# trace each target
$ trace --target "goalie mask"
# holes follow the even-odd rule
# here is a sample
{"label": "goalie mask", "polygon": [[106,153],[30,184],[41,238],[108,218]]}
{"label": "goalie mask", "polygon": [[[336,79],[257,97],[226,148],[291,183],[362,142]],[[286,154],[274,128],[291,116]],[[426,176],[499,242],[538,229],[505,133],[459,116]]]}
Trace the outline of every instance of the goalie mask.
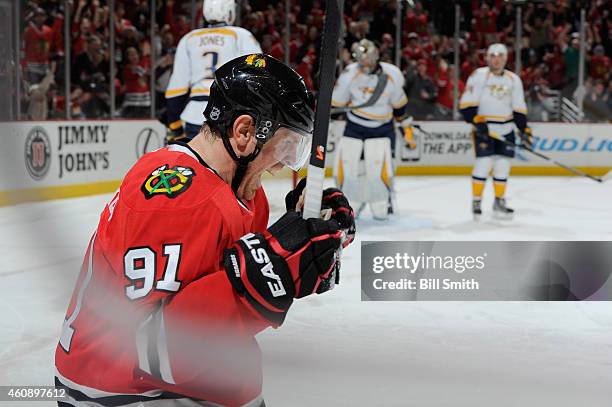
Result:
{"label": "goalie mask", "polygon": [[[304,165],[310,152],[314,122],[314,97],[307,89],[302,77],[289,67],[271,56],[263,54],[254,54],[246,56],[242,56],[230,61],[218,68],[215,72],[208,103],[204,113],[206,123],[221,134],[226,149],[232,158],[244,166],[255,158],[263,148],[271,152],[278,161],[295,170]],[[228,134],[236,118],[245,113],[254,119],[257,148],[249,157],[237,157],[229,142]]]}
{"label": "goalie mask", "polygon": [[371,41],[366,39],[362,39],[357,43],[353,44],[352,49],[352,56],[362,69],[368,73],[372,73],[376,68],[378,64],[379,60],[379,51],[376,45]]}

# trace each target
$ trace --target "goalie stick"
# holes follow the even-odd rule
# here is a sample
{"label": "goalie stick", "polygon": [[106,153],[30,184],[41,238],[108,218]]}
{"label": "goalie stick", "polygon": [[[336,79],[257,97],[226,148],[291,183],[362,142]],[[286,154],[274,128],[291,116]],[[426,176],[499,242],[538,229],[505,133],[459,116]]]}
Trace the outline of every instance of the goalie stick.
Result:
{"label": "goalie stick", "polygon": [[[489,135],[490,137],[503,143],[509,146],[517,147],[530,153],[538,157],[550,162],[555,165],[560,167],[576,175],[588,178],[600,183],[602,183],[612,178],[612,171],[610,171],[603,176],[599,177],[588,174],[574,167],[569,166],[559,162],[522,144],[517,144],[504,139],[495,133],[490,132]],[[430,133],[422,129],[419,125],[413,124],[415,128],[427,135],[431,135]]]}
{"label": "goalie stick", "polygon": [[338,0],[327,0],[326,13],[322,37],[320,70],[319,71],[319,92],[317,98],[311,155],[308,170],[303,213],[303,219],[320,217],[322,195],[325,170],[325,161],[332,93],[335,80],[336,57],[341,23],[341,17]]}

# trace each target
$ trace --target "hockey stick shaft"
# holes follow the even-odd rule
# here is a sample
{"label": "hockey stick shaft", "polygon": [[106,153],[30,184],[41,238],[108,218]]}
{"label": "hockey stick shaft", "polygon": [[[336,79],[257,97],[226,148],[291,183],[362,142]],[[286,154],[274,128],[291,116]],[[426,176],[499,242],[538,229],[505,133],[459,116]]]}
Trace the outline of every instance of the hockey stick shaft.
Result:
{"label": "hockey stick shaft", "polygon": [[321,204],[325,169],[325,161],[332,93],[335,80],[335,75],[337,48],[339,38],[341,19],[338,0],[327,0],[326,13],[322,37],[320,70],[319,75],[319,92],[317,98],[311,155],[308,170],[303,215],[304,219],[320,217]]}
{"label": "hockey stick shaft", "polygon": [[[517,144],[506,140],[494,133],[489,133],[490,137],[503,143],[509,146],[517,147],[554,164],[555,165],[575,174],[581,176],[588,178],[600,183],[604,182],[604,179],[586,173],[574,167],[569,166],[557,161],[522,144]],[[427,135],[431,135],[432,134],[424,130],[418,125],[412,125],[420,131]]]}
{"label": "hockey stick shaft", "polygon": [[585,177],[600,183],[604,181],[601,178],[593,176],[582,171],[574,167],[569,166],[555,160],[550,157],[538,152],[527,146],[522,144],[517,144],[504,139],[498,135],[494,133],[490,133],[490,137],[503,143],[509,146],[517,147],[534,155],[545,160],[550,162],[557,166],[562,168],[576,175]]}

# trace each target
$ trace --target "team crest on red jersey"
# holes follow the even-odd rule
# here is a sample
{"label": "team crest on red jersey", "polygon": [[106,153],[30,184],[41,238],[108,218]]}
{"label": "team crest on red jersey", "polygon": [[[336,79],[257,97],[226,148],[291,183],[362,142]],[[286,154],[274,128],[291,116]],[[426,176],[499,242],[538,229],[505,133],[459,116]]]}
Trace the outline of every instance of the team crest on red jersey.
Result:
{"label": "team crest on red jersey", "polygon": [[142,185],[141,189],[146,199],[150,199],[155,196],[164,196],[168,198],[174,198],[187,190],[192,182],[192,178],[196,175],[192,168],[177,166],[170,168],[168,164],[155,169]]}

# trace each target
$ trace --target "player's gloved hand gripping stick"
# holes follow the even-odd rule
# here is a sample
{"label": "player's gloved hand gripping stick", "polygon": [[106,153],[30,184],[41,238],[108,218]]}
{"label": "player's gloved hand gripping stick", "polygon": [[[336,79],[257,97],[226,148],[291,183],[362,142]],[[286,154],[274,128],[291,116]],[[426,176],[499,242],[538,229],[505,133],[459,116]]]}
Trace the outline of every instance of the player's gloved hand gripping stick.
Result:
{"label": "player's gloved hand gripping stick", "polygon": [[530,127],[527,127],[521,131],[520,130],[520,134],[521,144],[531,149],[533,149],[533,144],[534,140],[533,139],[533,135],[532,131]]}
{"label": "player's gloved hand gripping stick", "polygon": [[[344,233],[343,247],[347,247],[354,239],[356,230],[355,221],[355,213],[348,200],[342,191],[336,188],[326,188],[322,194],[322,201],[321,212],[326,214],[326,219],[330,218],[336,220]],[[285,197],[286,211],[302,212],[304,197],[304,190],[307,184],[306,178],[302,178],[294,190],[290,191]]]}
{"label": "player's gloved hand gripping stick", "polygon": [[473,120],[474,128],[474,136],[476,140],[481,141],[486,141],[490,136],[488,126],[486,120],[483,116],[476,115]]}
{"label": "player's gloved hand gripping stick", "polygon": [[275,324],[281,324],[294,298],[299,298],[315,293],[319,294],[329,290],[339,283],[340,253],[341,247],[346,247],[353,241],[355,234],[355,218],[354,211],[342,191],[335,188],[329,188],[323,191],[322,208],[329,215],[327,219],[310,218],[305,220],[300,215],[304,198],[304,190],[307,184],[305,177],[285,198],[287,213],[274,224],[264,234],[249,234],[243,237],[224,253],[224,267],[233,286],[240,295],[244,296],[254,309]]}
{"label": "player's gloved hand gripping stick", "polygon": [[315,293],[321,293],[333,288],[337,271],[337,253],[341,245],[342,231],[336,219],[324,220],[316,218],[303,219],[298,212],[288,212],[263,233],[250,233],[244,236],[224,252],[224,265],[227,275],[235,290],[246,299],[252,308],[274,324],[279,325],[283,322],[286,314],[294,299],[303,297]]}

